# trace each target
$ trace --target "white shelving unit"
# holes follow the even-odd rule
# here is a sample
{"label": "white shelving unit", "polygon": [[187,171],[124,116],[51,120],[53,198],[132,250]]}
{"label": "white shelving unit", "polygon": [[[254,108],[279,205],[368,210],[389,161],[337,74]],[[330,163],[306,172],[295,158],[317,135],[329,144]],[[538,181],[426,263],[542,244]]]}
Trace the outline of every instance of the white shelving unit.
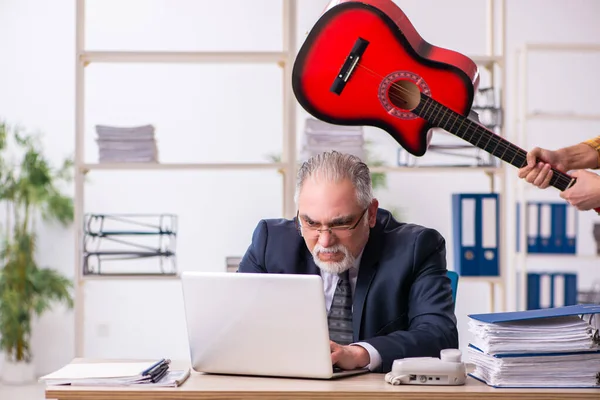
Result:
{"label": "white shelving unit", "polygon": [[[86,51],[85,30],[86,0],[76,0],[75,131],[75,285],[75,357],[84,357],[84,347],[85,286],[86,280],[98,281],[103,280],[111,281],[123,279],[136,280],[178,279],[171,276],[83,276],[82,244],[85,203],[85,191],[84,182],[86,175],[95,171],[120,170],[161,171],[201,170],[206,171],[239,170],[275,170],[281,173],[283,181],[283,216],[291,219],[295,214],[294,194],[297,165],[296,101],[291,86],[291,74],[296,53],[296,18],[297,0],[283,0],[283,50],[279,52],[266,52],[132,51]],[[166,163],[158,164],[124,163],[87,163],[85,159],[85,67],[92,63],[168,63],[172,64],[189,63],[259,63],[278,64],[283,70],[283,142],[282,161],[277,163]],[[487,0],[488,33],[487,40],[487,54],[470,56],[480,67],[488,70],[494,83],[498,66],[501,71],[501,105],[504,119],[506,104],[503,90],[506,80],[505,61],[505,0]],[[498,187],[501,194],[505,187],[505,164],[497,168],[405,167],[373,167],[372,172],[405,173],[437,172],[450,173],[486,173],[490,178],[490,192]],[[504,288],[508,274],[505,258],[500,254],[500,277],[461,277],[461,282],[482,282],[490,285],[490,302],[492,310],[505,310]],[[500,249],[504,247],[505,218],[500,217]],[[506,215],[506,202],[503,194],[500,198],[501,215]],[[496,51],[498,38],[498,24],[499,24],[501,51]],[[496,299],[497,287],[502,298],[498,306]]]}
{"label": "white shelving unit", "polygon": [[[528,108],[528,100],[531,93],[528,83],[529,69],[529,56],[534,53],[600,53],[600,45],[580,43],[526,43],[516,51],[517,78],[516,82],[519,101],[515,121],[516,142],[523,148],[529,128],[528,123],[536,120],[569,121],[600,121],[600,114],[576,113],[571,110],[548,112],[530,112]],[[513,276],[520,281],[517,305],[517,310],[525,310],[527,302],[527,259],[549,257],[570,260],[598,260],[599,256],[591,255],[569,254],[528,254],[527,249],[526,233],[519,236],[519,245],[520,251],[513,254],[511,262],[514,270]],[[528,183],[519,179],[514,188],[516,202],[522,210],[526,210],[528,196],[527,192],[533,187]],[[518,232],[526,232],[526,222],[525,213],[520,213],[523,217],[519,219]],[[559,194],[556,190],[556,201],[561,201]],[[590,132],[588,137],[594,137],[594,133]],[[575,142],[564,145],[571,145]],[[551,188],[547,190],[555,190]]]}
{"label": "white shelving unit", "polygon": [[[85,296],[84,291],[86,280],[143,279],[173,279],[172,277],[140,276],[107,277],[101,276],[83,277],[82,245],[85,197],[84,179],[87,173],[98,170],[152,170],[169,171],[192,170],[277,170],[283,175],[283,214],[287,217],[293,217],[295,209],[293,195],[295,188],[294,178],[296,170],[296,102],[291,85],[291,74],[296,53],[296,0],[282,0],[283,10],[283,50],[279,52],[254,52],[144,51],[87,51],[85,41],[85,18],[86,4],[85,0],[76,0],[76,34],[75,153],[75,273],[75,357],[83,356],[85,334],[84,329]],[[143,164],[139,163],[91,164],[85,161],[84,127],[85,103],[85,67],[91,63],[168,63],[172,64],[189,63],[235,63],[239,64],[252,63],[263,63],[278,64],[283,70],[283,140],[282,163],[195,163]]]}

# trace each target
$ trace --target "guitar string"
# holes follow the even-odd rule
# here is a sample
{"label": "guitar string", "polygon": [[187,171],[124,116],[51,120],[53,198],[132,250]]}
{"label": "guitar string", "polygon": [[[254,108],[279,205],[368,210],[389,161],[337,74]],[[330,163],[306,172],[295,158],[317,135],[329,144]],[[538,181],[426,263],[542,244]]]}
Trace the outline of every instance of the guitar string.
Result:
{"label": "guitar string", "polygon": [[[447,109],[433,99],[426,96],[420,108],[419,112],[424,118],[429,111],[431,117],[435,116],[433,120],[437,119],[437,126],[444,129],[452,128],[459,121],[461,117],[466,119],[465,134],[458,136],[469,142],[514,165],[515,160],[520,168],[527,164],[527,156],[526,152],[503,138],[450,109]],[[572,178],[560,171],[553,170],[550,183],[564,190],[568,187],[572,180]],[[401,86],[394,84],[389,91],[390,98],[404,100],[397,94],[407,90]],[[488,139],[484,145],[480,145],[480,140],[484,138],[487,133]],[[478,133],[477,141],[473,140]],[[462,127],[464,120],[458,127]],[[440,117],[440,111],[443,111]],[[504,152],[500,153],[504,148]]]}
{"label": "guitar string", "polygon": [[[487,147],[491,140],[492,144],[496,142],[496,146],[493,150],[497,149],[499,144],[503,144],[506,148],[502,156],[504,156],[507,152],[510,157],[512,154],[513,161],[517,155],[519,155],[518,151],[512,149],[510,143],[501,139],[497,139],[493,136],[490,136],[488,143],[483,147]],[[391,88],[396,90],[400,91],[408,92],[405,88],[395,83],[392,83]],[[482,127],[475,126],[473,132],[470,127],[466,127],[467,133],[471,133],[471,139],[474,135],[474,133],[478,133],[478,129]],[[389,93],[390,97],[397,100],[403,100],[401,96],[395,95],[394,90],[390,90]],[[452,111],[452,109],[449,118],[447,118],[450,122],[453,118],[455,124],[458,120],[457,117],[452,115]],[[370,72],[376,75],[380,78],[383,78],[367,67],[361,66]],[[440,118],[445,126],[447,122],[443,119],[448,116],[445,115]],[[484,129],[481,130],[492,135],[494,134]],[[433,108],[440,108],[433,102],[434,107]],[[423,116],[427,112],[423,109]],[[442,113],[446,114],[445,109]],[[426,101],[431,101],[434,99],[428,100]],[[442,124],[439,124],[441,128]],[[425,105],[426,107],[430,105]],[[438,114],[440,110],[438,109]],[[479,143],[477,141],[477,146]],[[519,157],[522,159],[524,157]]]}
{"label": "guitar string", "polygon": [[[478,126],[474,126],[475,132],[467,132],[472,134],[477,133],[477,129],[481,129],[485,133],[491,134],[490,139],[494,144],[497,140],[496,149],[500,143],[504,144],[507,148],[507,151],[513,145],[507,141],[503,141],[502,138],[495,138],[498,136],[489,131]],[[450,115],[446,115],[447,111],[442,109],[444,115],[440,119],[444,125],[454,119],[455,124],[458,120],[458,114],[454,115],[453,110],[448,110]],[[395,83],[391,83],[391,89],[395,89],[400,92],[409,93],[408,90],[399,85]],[[403,100],[401,96],[395,95],[394,90],[390,90],[389,93],[391,98],[398,100]],[[362,67],[375,75],[379,78],[383,78],[383,77],[366,67],[359,64]],[[427,101],[432,103],[434,108],[441,108],[436,104],[435,105],[435,100],[427,98]],[[513,155],[514,160],[514,156],[518,155],[518,151],[514,150],[509,153]],[[427,107],[432,104],[426,104],[423,106]],[[424,115],[427,111],[422,110]],[[450,120],[445,122],[444,119]],[[438,114],[440,110],[438,109]],[[466,129],[469,131],[469,128]]]}
{"label": "guitar string", "polygon": [[[474,131],[470,127],[466,127],[466,131],[471,134],[471,139],[475,133],[487,133],[491,135],[485,147],[491,142],[493,143],[497,142],[494,151],[502,143],[506,148],[501,158],[508,152],[509,157],[512,154],[513,160],[519,155],[519,151],[511,148],[516,146],[499,136],[478,125],[474,125]],[[572,179],[560,171],[555,171],[551,170],[553,177],[556,176],[556,183],[561,183],[567,188]],[[392,83],[389,87],[397,90],[401,93],[410,93],[409,91],[396,83]],[[357,65],[379,78],[384,80],[384,77],[367,67],[359,63]],[[395,99],[404,101],[402,97],[396,94],[392,97],[393,91],[389,90],[390,97]],[[439,108],[432,98],[427,100],[432,103],[435,108]],[[526,162],[526,156],[521,155],[520,158],[521,162]],[[452,117],[452,113],[456,113],[452,110],[450,110],[450,117]],[[458,119],[455,115],[454,119],[456,124]],[[446,110],[441,109],[445,115],[446,114]],[[424,110],[422,114],[426,114]],[[444,116],[440,118],[443,120]]]}
{"label": "guitar string", "polygon": [[[483,148],[486,149],[490,143],[496,144],[492,153],[502,144],[505,148],[504,153],[500,156],[501,160],[507,154],[512,157],[511,164],[518,155],[522,166],[526,165],[526,152],[499,136],[481,126],[471,123],[466,127],[466,132],[471,134],[471,140],[476,133],[486,133],[490,135],[488,141]],[[554,174],[551,179],[555,177],[555,184],[561,183],[566,189],[573,179],[560,171],[550,171]],[[390,89],[396,89],[389,91],[390,98],[403,101],[402,96],[394,95],[395,91],[409,93],[408,90],[395,83],[392,83]],[[452,110],[448,109],[450,116],[449,121],[445,121],[447,111],[441,108],[443,114],[439,120],[445,125],[453,119],[455,120],[452,126],[457,122],[460,115],[456,113]],[[435,100],[431,98],[427,98],[427,102],[432,104],[424,104],[425,108],[433,106],[432,114],[437,109],[436,117],[439,113],[441,104],[436,104]],[[357,64],[374,75],[379,78],[384,79],[381,75],[363,65]],[[425,109],[423,109],[423,115],[427,115]],[[475,145],[479,146],[479,139]],[[519,154],[520,149],[524,154]],[[516,151],[513,147],[517,147]]]}
{"label": "guitar string", "polygon": [[[475,131],[471,132],[469,126],[465,129],[470,133],[472,138],[474,133],[479,133],[478,130],[479,129],[483,132],[491,135],[489,140],[485,147],[492,141],[492,143],[499,142],[496,145],[496,149],[501,142],[506,146],[508,151],[510,149],[509,155],[513,155],[513,160],[518,155],[518,150],[511,149],[511,146],[516,147],[509,142],[498,137],[490,131],[479,126],[474,126],[474,130]],[[450,109],[450,116],[446,115],[447,111],[442,109],[444,116],[440,117],[441,122],[445,125],[448,122],[444,121],[445,117],[449,117],[448,120],[454,119],[455,124],[458,120],[458,114],[452,115],[454,111]],[[409,91],[396,83],[391,83],[391,89],[395,89],[400,92],[409,93]],[[394,95],[394,91],[390,90],[389,93],[391,98],[398,100],[403,100],[402,96]],[[360,66],[378,77],[383,79],[383,77],[370,69],[362,65],[358,64]],[[433,99],[427,99],[427,101],[432,103],[434,108],[440,108]],[[429,104],[425,104],[425,108],[431,105]],[[423,109],[423,113],[425,116],[426,111]],[[438,109],[438,114],[440,110]]]}

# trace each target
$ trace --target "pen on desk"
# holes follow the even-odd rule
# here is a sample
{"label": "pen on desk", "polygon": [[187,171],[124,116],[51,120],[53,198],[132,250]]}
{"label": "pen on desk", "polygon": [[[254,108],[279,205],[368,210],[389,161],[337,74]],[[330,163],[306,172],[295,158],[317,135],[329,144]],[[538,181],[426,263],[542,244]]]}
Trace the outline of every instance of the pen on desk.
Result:
{"label": "pen on desk", "polygon": [[141,373],[142,376],[144,376],[148,375],[155,369],[167,361],[167,360],[163,358],[152,365]]}
{"label": "pen on desk", "polygon": [[170,360],[166,359],[163,363],[154,368],[150,371],[149,370],[149,375],[151,379],[162,374],[169,369]]}
{"label": "pen on desk", "polygon": [[154,383],[159,382],[167,373],[169,369],[169,368],[168,364],[165,364],[156,371],[157,373],[153,376],[151,377],[151,381]]}

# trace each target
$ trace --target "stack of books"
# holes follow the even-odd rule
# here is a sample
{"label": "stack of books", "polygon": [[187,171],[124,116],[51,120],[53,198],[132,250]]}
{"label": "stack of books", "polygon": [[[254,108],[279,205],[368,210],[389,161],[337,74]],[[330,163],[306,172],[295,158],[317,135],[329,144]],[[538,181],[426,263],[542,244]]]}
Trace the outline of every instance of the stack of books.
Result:
{"label": "stack of books", "polygon": [[158,152],[155,137],[155,130],[153,125],[146,125],[131,127],[118,127],[102,125],[96,125],[97,141],[99,152],[99,163],[117,163],[140,162],[158,162]]}
{"label": "stack of books", "polygon": [[366,161],[366,156],[364,134],[362,126],[346,126],[330,124],[323,121],[312,118],[308,118],[305,123],[305,127],[301,155],[302,160],[306,160],[313,156],[326,151],[335,150],[342,153],[352,154],[358,157],[363,161]]}
{"label": "stack of books", "polygon": [[555,308],[513,312],[469,315],[469,330],[475,337],[469,345],[468,353],[475,368],[471,376],[493,387],[589,387],[600,388],[600,333],[592,319],[600,317],[600,305],[576,305]]}

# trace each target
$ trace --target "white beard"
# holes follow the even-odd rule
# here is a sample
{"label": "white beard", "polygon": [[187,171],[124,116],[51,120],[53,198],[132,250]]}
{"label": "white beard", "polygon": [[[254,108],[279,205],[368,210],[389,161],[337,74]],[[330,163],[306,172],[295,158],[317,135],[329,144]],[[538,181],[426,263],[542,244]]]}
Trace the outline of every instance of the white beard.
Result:
{"label": "white beard", "polygon": [[[338,244],[331,247],[325,248],[318,244],[316,244],[312,251],[313,258],[316,265],[322,270],[334,274],[339,274],[351,268],[355,262],[355,258],[346,247]],[[318,254],[321,253],[334,253],[338,251],[344,253],[344,258],[340,261],[323,261],[319,259]]]}

